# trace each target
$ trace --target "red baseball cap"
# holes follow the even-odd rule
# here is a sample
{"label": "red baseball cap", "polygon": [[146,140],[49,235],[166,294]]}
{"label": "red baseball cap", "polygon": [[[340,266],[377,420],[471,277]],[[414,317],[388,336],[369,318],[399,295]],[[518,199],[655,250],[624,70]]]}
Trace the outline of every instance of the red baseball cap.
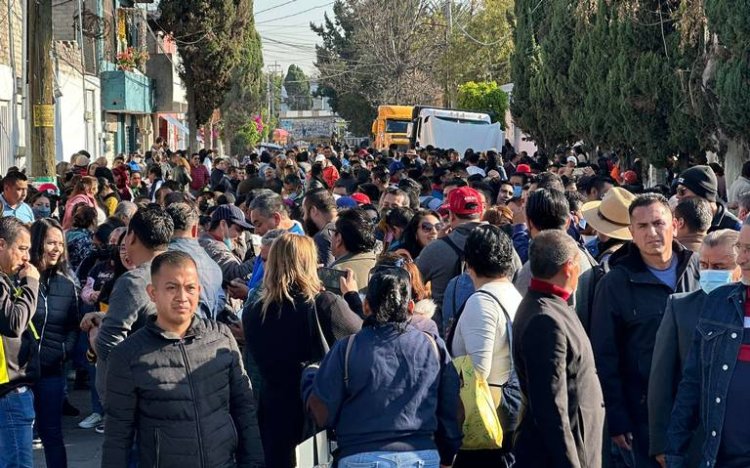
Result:
{"label": "red baseball cap", "polygon": [[635,171],[629,170],[630,171],[626,171],[623,175],[623,180],[628,184],[633,184],[637,183],[637,178],[638,180],[637,174]]}
{"label": "red baseball cap", "polygon": [[372,204],[370,199],[366,194],[357,192],[351,195],[352,196],[350,197],[356,201],[358,205],[368,204]]}
{"label": "red baseball cap", "polygon": [[481,214],[483,210],[482,201],[480,195],[475,189],[468,187],[460,187],[451,191],[448,196],[448,207],[451,212],[458,215],[464,215]]}
{"label": "red baseball cap", "polygon": [[531,169],[529,165],[527,164],[519,164],[516,168],[516,169],[515,173],[520,174],[531,174]]}

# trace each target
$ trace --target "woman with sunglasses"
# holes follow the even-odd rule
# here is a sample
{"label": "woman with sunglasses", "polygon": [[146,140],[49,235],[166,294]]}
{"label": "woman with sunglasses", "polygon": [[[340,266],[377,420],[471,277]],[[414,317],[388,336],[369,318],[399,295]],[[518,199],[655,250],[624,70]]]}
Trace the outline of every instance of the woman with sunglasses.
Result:
{"label": "woman with sunglasses", "polygon": [[428,210],[418,210],[411,219],[402,234],[399,249],[408,252],[412,259],[416,259],[424,247],[437,239],[439,234],[445,227],[441,220],[440,216],[436,212]]}
{"label": "woman with sunglasses", "polygon": [[393,266],[375,269],[370,279],[364,305],[365,322],[361,331],[352,337],[337,342],[322,362],[313,380],[308,373],[302,384],[308,408],[320,426],[336,430],[338,449],[336,456],[337,467],[344,468],[364,466],[414,467],[435,468],[452,465],[462,437],[458,414],[460,404],[458,375],[442,340],[409,325],[410,312],[413,308],[410,276],[404,268]]}

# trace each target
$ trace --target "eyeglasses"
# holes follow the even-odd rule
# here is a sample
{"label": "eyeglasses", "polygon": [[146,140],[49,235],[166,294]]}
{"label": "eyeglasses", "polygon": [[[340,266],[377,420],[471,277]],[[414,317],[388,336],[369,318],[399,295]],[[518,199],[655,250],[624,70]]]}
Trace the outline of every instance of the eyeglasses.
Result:
{"label": "eyeglasses", "polygon": [[422,222],[420,226],[422,231],[428,233],[432,232],[434,230],[438,232],[439,232],[443,229],[445,225],[444,224],[439,222],[434,224],[427,222]]}

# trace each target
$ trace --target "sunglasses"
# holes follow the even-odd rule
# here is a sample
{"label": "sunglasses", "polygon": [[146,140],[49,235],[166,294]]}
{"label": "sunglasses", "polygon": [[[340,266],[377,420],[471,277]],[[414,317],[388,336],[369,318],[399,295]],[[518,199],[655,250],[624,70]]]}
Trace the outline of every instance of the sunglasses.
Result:
{"label": "sunglasses", "polygon": [[444,228],[444,224],[439,222],[434,224],[427,222],[422,222],[420,226],[421,230],[424,232],[429,233],[434,230],[438,232],[439,232]]}

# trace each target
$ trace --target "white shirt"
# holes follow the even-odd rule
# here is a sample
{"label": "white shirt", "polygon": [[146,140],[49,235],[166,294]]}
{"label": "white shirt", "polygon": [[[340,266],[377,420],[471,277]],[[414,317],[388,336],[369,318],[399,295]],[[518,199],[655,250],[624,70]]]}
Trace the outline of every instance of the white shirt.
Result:
{"label": "white shirt", "polygon": [[[476,371],[480,374],[492,385],[503,385],[510,377],[510,349],[506,327],[506,320],[503,311],[494,299],[486,294],[474,293],[468,300],[457,324],[452,346],[454,356],[470,355]],[[522,297],[510,281],[495,281],[478,288],[492,294],[499,299],[512,321]],[[500,388],[491,387],[495,403],[499,405]]]}

